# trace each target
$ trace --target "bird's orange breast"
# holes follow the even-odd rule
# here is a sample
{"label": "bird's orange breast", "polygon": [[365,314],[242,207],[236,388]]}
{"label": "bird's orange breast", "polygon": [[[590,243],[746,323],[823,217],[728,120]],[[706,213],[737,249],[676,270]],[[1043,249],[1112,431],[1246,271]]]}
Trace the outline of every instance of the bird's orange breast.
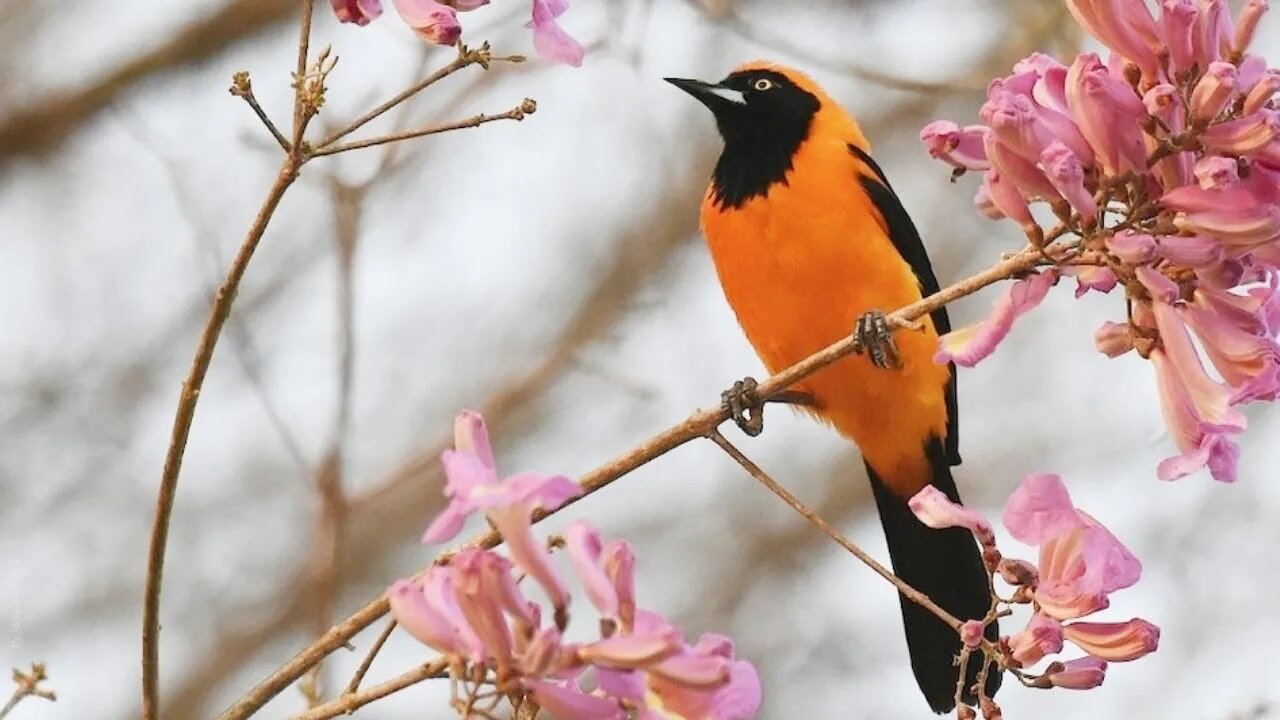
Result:
{"label": "bird's orange breast", "polygon": [[[777,372],[851,333],[859,316],[872,308],[889,312],[921,298],[919,282],[888,236],[882,216],[857,179],[868,173],[848,150],[848,140],[840,137],[811,137],[799,148],[785,182],[773,184],[765,196],[752,198],[736,209],[716,208],[709,193],[702,206],[701,222],[723,290],[751,344],[771,372]],[[899,330],[894,335],[905,366],[899,370],[879,370],[864,356],[849,356],[803,381],[796,388],[812,393],[820,406],[816,413],[858,444],[865,458],[882,477],[893,478],[898,492],[912,492],[930,481],[931,473],[922,446],[929,437],[946,437],[945,387],[949,370],[932,362],[938,337],[927,317],[925,332]]]}

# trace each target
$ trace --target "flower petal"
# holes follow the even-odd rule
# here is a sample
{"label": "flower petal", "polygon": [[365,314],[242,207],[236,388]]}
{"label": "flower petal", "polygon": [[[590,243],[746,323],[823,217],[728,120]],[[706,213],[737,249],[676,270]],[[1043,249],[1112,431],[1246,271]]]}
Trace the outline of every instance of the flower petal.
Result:
{"label": "flower petal", "polygon": [[1070,498],[1068,491],[1057,474],[1031,474],[1026,477],[1013,492],[1006,503],[1002,518],[1004,524],[1014,538],[1028,545],[1040,545],[1051,539],[1062,535],[1082,525],[1082,521]]}
{"label": "flower petal", "polygon": [[1012,328],[1015,320],[1038,305],[1058,279],[1057,271],[1049,270],[1042,273],[1035,273],[1012,284],[1007,293],[998,300],[990,316],[979,324],[948,333],[941,338],[939,350],[934,359],[937,364],[952,362],[964,367],[971,367],[991,354]]}
{"label": "flower petal", "polygon": [[1067,625],[1064,630],[1066,639],[1094,657],[1113,662],[1133,661],[1157,649],[1160,632],[1158,627],[1144,620],[1135,618],[1123,623],[1090,623],[1078,622]]}

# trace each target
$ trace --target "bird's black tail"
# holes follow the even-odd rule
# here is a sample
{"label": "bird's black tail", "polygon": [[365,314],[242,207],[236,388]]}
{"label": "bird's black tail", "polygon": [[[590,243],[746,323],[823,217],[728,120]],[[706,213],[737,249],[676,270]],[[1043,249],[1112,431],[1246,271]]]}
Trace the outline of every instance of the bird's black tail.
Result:
{"label": "bird's black tail", "polygon": [[[894,494],[869,465],[868,470],[895,574],[961,620],[983,619],[990,604],[988,581],[977,544],[969,531],[961,528],[932,529],[920,522],[907,506],[907,499]],[[958,633],[929,611],[899,594],[912,669],[920,688],[932,709],[939,714],[953,710],[959,669],[954,660],[962,650]],[[950,470],[950,464],[941,443],[933,441],[927,449],[933,470],[933,484],[955,502],[960,501]],[[969,660],[963,700],[970,704],[977,702],[970,691],[983,664],[981,652],[974,652]],[[987,696],[993,696],[1001,683],[1001,674],[994,669],[988,673],[986,688]],[[999,635],[994,622],[986,628],[986,637],[994,642]]]}

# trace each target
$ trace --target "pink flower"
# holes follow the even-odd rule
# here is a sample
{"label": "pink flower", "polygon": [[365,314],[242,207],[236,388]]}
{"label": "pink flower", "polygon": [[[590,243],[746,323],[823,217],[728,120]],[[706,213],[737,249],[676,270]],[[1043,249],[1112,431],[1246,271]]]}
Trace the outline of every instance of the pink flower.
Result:
{"label": "pink flower", "polygon": [[394,5],[406,24],[410,26],[419,37],[430,43],[440,45],[455,45],[461,36],[461,28],[455,9],[434,0],[393,0]]}
{"label": "pink flower", "polygon": [[1066,93],[1071,115],[1096,155],[1102,171],[1109,175],[1118,175],[1128,170],[1145,170],[1146,155],[1140,123],[1147,114],[1143,102],[1126,82],[1112,75],[1109,69],[1094,54],[1081,54],[1067,72]]}
{"label": "pink flower", "polygon": [[1157,252],[1159,256],[1174,264],[1197,268],[1202,268],[1216,265],[1223,260],[1224,252],[1222,244],[1208,237],[1195,235],[1191,236],[1160,236]]}
{"label": "pink flower", "polygon": [[962,527],[969,530],[984,544],[989,545],[994,544],[994,534],[988,521],[978,512],[952,501],[945,493],[931,485],[926,485],[908,501],[909,508],[922,523],[931,528],[938,529],[953,527]]}
{"label": "pink flower", "polygon": [[1193,0],[1163,0],[1160,3],[1161,11],[1158,23],[1159,32],[1162,40],[1168,49],[1173,70],[1177,73],[1185,71],[1196,63],[1193,40],[1197,13]]}
{"label": "pink flower", "polygon": [[1235,185],[1239,180],[1239,163],[1236,159],[1220,156],[1208,156],[1198,161],[1195,165],[1194,172],[1200,188],[1207,191],[1223,189]]}
{"label": "pink flower", "polygon": [[1218,59],[1230,51],[1231,47],[1233,31],[1228,8],[1225,0],[1199,0],[1199,14],[1196,33],[1194,38],[1197,60],[1203,66]]}
{"label": "pink flower", "polygon": [[1047,670],[1044,678],[1048,686],[1067,689],[1086,690],[1098,687],[1104,682],[1107,665],[1105,661],[1092,657],[1085,657],[1061,663],[1054,663]]}
{"label": "pink flower", "polygon": [[381,0],[330,0],[332,9],[340,22],[345,23],[353,23],[359,26],[364,26],[380,16],[382,12]]}
{"label": "pink flower", "polygon": [[551,565],[547,549],[532,534],[531,517],[535,509],[554,510],[581,493],[581,488],[566,477],[521,473],[504,480],[498,478],[483,418],[470,411],[463,411],[455,423],[455,450],[445,452],[442,457],[447,478],[445,492],[451,503],[429,526],[423,537],[424,543],[437,543],[449,540],[459,532],[467,515],[481,510],[502,535],[515,562],[541,585],[559,610],[568,602],[567,593]]}
{"label": "pink flower", "polygon": [[421,580],[398,580],[387,592],[392,615],[399,625],[417,640],[444,653],[462,656],[479,663],[485,659],[485,646],[467,621],[457,600],[453,569],[445,566],[432,566]]}
{"label": "pink flower", "polygon": [[1158,627],[1144,620],[1135,618],[1123,623],[1094,623],[1078,622],[1067,625],[1064,630],[1065,638],[1095,658],[1112,662],[1132,661],[1157,650],[1160,632]]}
{"label": "pink flower", "polygon": [[1068,0],[1067,5],[1073,15],[1086,30],[1101,42],[1138,66],[1147,77],[1154,78],[1159,74],[1159,65],[1154,48],[1158,42],[1156,24],[1144,2],[1135,2],[1128,0]]}
{"label": "pink flower", "polygon": [[1026,199],[1016,186],[999,171],[994,168],[984,172],[984,183],[975,199],[975,203],[980,209],[987,205],[996,212],[984,211],[984,214],[993,219],[1008,218],[1018,223],[1029,236],[1039,232],[1039,227],[1031,213]]}
{"label": "pink flower", "polygon": [[1141,264],[1155,259],[1157,248],[1156,240],[1151,235],[1124,230],[1106,239],[1106,247],[1117,259],[1130,264]]}
{"label": "pink flower", "polygon": [[1060,142],[1054,141],[1040,155],[1040,162],[1048,179],[1060,193],[1080,215],[1085,225],[1091,227],[1095,224],[1098,207],[1093,195],[1084,185],[1084,170],[1077,156]]}
{"label": "pink flower", "polygon": [[1207,122],[1217,118],[1234,96],[1237,87],[1238,73],[1236,66],[1230,63],[1218,61],[1210,64],[1207,70],[1196,85],[1191,96],[1192,115],[1194,119]]}
{"label": "pink flower", "polygon": [[1280,112],[1263,108],[1247,116],[1212,125],[1199,136],[1202,144],[1211,151],[1227,154],[1246,156],[1260,152],[1275,140],[1280,132]]}
{"label": "pink flower", "polygon": [[1028,159],[993,136],[987,138],[986,149],[994,170],[1009,180],[1012,184],[1026,200],[1042,199],[1052,201],[1061,199],[1061,195],[1033,160]]}
{"label": "pink flower", "polygon": [[608,554],[599,534],[588,522],[580,520],[570,525],[565,534],[567,548],[574,567],[592,604],[606,619],[617,620],[624,615],[621,610],[624,596],[634,614],[634,556],[625,542],[615,541],[608,546]]}
{"label": "pink flower", "polygon": [[1129,325],[1125,323],[1116,323],[1107,321],[1102,324],[1095,333],[1095,347],[1101,353],[1111,358],[1115,358],[1128,352],[1134,348],[1133,335]]}
{"label": "pink flower", "polygon": [[1171,434],[1182,455],[1163,461],[1158,470],[1160,478],[1166,480],[1176,479],[1207,465],[1215,479],[1227,482],[1234,481],[1238,449],[1224,435],[1243,431],[1246,425],[1245,418],[1231,406],[1232,394],[1229,388],[1213,380],[1206,374],[1186,327],[1172,306],[1164,302],[1154,302],[1152,308],[1161,341],[1161,348],[1152,353],[1165,419]]}
{"label": "pink flower", "polygon": [[1265,108],[1280,88],[1280,74],[1273,70],[1268,70],[1248,92],[1241,110],[1243,116],[1252,115]]}
{"label": "pink flower", "polygon": [[1037,611],[1033,616],[1024,630],[1010,637],[1008,642],[1013,659],[1019,663],[1021,667],[1029,667],[1037,663],[1047,655],[1056,654],[1063,649],[1064,633],[1062,625],[1056,620]]}
{"label": "pink flower", "polygon": [[[702,636],[694,646],[686,648],[682,655],[685,660],[692,659],[697,664],[713,661],[708,667],[714,667],[718,662],[723,669],[720,681],[712,685],[699,686],[650,670],[648,674],[648,691],[646,706],[658,713],[655,717],[678,717],[687,720],[749,720],[756,717],[762,702],[762,689],[758,674],[750,663],[734,659],[732,642],[722,636],[709,634]],[[672,664],[676,657],[663,665]],[[694,679],[691,673],[687,679]]]}
{"label": "pink flower", "polygon": [[1200,339],[1210,361],[1228,384],[1237,389],[1231,400],[1233,404],[1261,399],[1274,400],[1280,391],[1280,347],[1260,317],[1243,309],[1240,304],[1255,304],[1253,300],[1210,288],[1197,289],[1192,300],[1180,309],[1179,313]]}
{"label": "pink flower", "polygon": [[1100,265],[1078,265],[1065,268],[1062,274],[1075,278],[1077,282],[1077,287],[1074,294],[1075,298],[1080,298],[1092,290],[1103,294],[1107,294],[1116,288],[1119,281],[1114,272],[1108,267]]}
{"label": "pink flower", "polygon": [[582,46],[559,26],[557,19],[568,10],[568,0],[532,0],[532,19],[529,24],[533,29],[533,40],[535,49],[539,55],[552,61],[577,67],[582,64],[584,53]]}
{"label": "pink flower", "polygon": [[625,720],[628,716],[627,711],[615,700],[590,694],[582,691],[572,682],[548,682],[526,678],[523,682],[524,686],[531,690],[540,707],[561,720]]}
{"label": "pink flower", "polygon": [[1252,42],[1256,29],[1262,17],[1269,9],[1268,0],[1248,0],[1237,21],[1234,29],[1232,45],[1234,52],[1243,54]]}
{"label": "pink flower", "polygon": [[1064,486],[1056,475],[1031,475],[1015,490],[1006,505],[1003,518],[1007,528],[1015,538],[1025,543],[1040,546],[1039,580],[1033,597],[1043,613],[1060,620],[1084,616],[1108,606],[1107,595],[1136,583],[1141,573],[1141,564],[1123,544],[1091,517],[1074,507]]}
{"label": "pink flower", "polygon": [[975,648],[979,647],[984,639],[985,630],[985,626],[983,622],[979,620],[966,620],[960,627],[959,634],[962,642],[967,646],[971,648]]}
{"label": "pink flower", "polygon": [[1176,212],[1175,224],[1182,230],[1208,236],[1233,246],[1246,248],[1270,242],[1280,236],[1280,208],[1259,195],[1251,174],[1249,183],[1241,182],[1221,189],[1207,190],[1195,185],[1180,187],[1165,194],[1159,201],[1166,209]]}
{"label": "pink flower", "polygon": [[1058,279],[1058,273],[1052,269],[1041,273],[1034,273],[1012,284],[1007,293],[998,300],[990,316],[982,322],[948,333],[940,339],[939,350],[933,360],[942,365],[950,361],[965,367],[971,367],[991,354],[1002,339],[1008,334],[1017,318],[1038,306]]}
{"label": "pink flower", "polygon": [[984,144],[986,135],[990,132],[987,127],[979,125],[969,126],[963,129],[950,121],[941,120],[925,125],[920,134],[920,138],[925,145],[931,157],[942,160],[956,168],[968,170],[985,170],[991,166],[987,158]]}

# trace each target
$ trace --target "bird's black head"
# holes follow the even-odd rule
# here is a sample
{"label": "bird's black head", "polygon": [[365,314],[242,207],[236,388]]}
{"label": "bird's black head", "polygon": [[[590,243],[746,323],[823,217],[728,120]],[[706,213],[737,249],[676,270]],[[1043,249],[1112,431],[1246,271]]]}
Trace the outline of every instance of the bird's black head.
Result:
{"label": "bird's black head", "polygon": [[786,181],[786,175],[791,169],[793,156],[808,135],[815,116],[822,106],[816,95],[802,86],[802,81],[777,68],[745,68],[732,73],[718,83],[672,78],[665,79],[690,94],[711,110],[726,146],[713,175],[713,189],[717,203],[723,207],[739,207],[752,197],[764,195],[773,184]]}

